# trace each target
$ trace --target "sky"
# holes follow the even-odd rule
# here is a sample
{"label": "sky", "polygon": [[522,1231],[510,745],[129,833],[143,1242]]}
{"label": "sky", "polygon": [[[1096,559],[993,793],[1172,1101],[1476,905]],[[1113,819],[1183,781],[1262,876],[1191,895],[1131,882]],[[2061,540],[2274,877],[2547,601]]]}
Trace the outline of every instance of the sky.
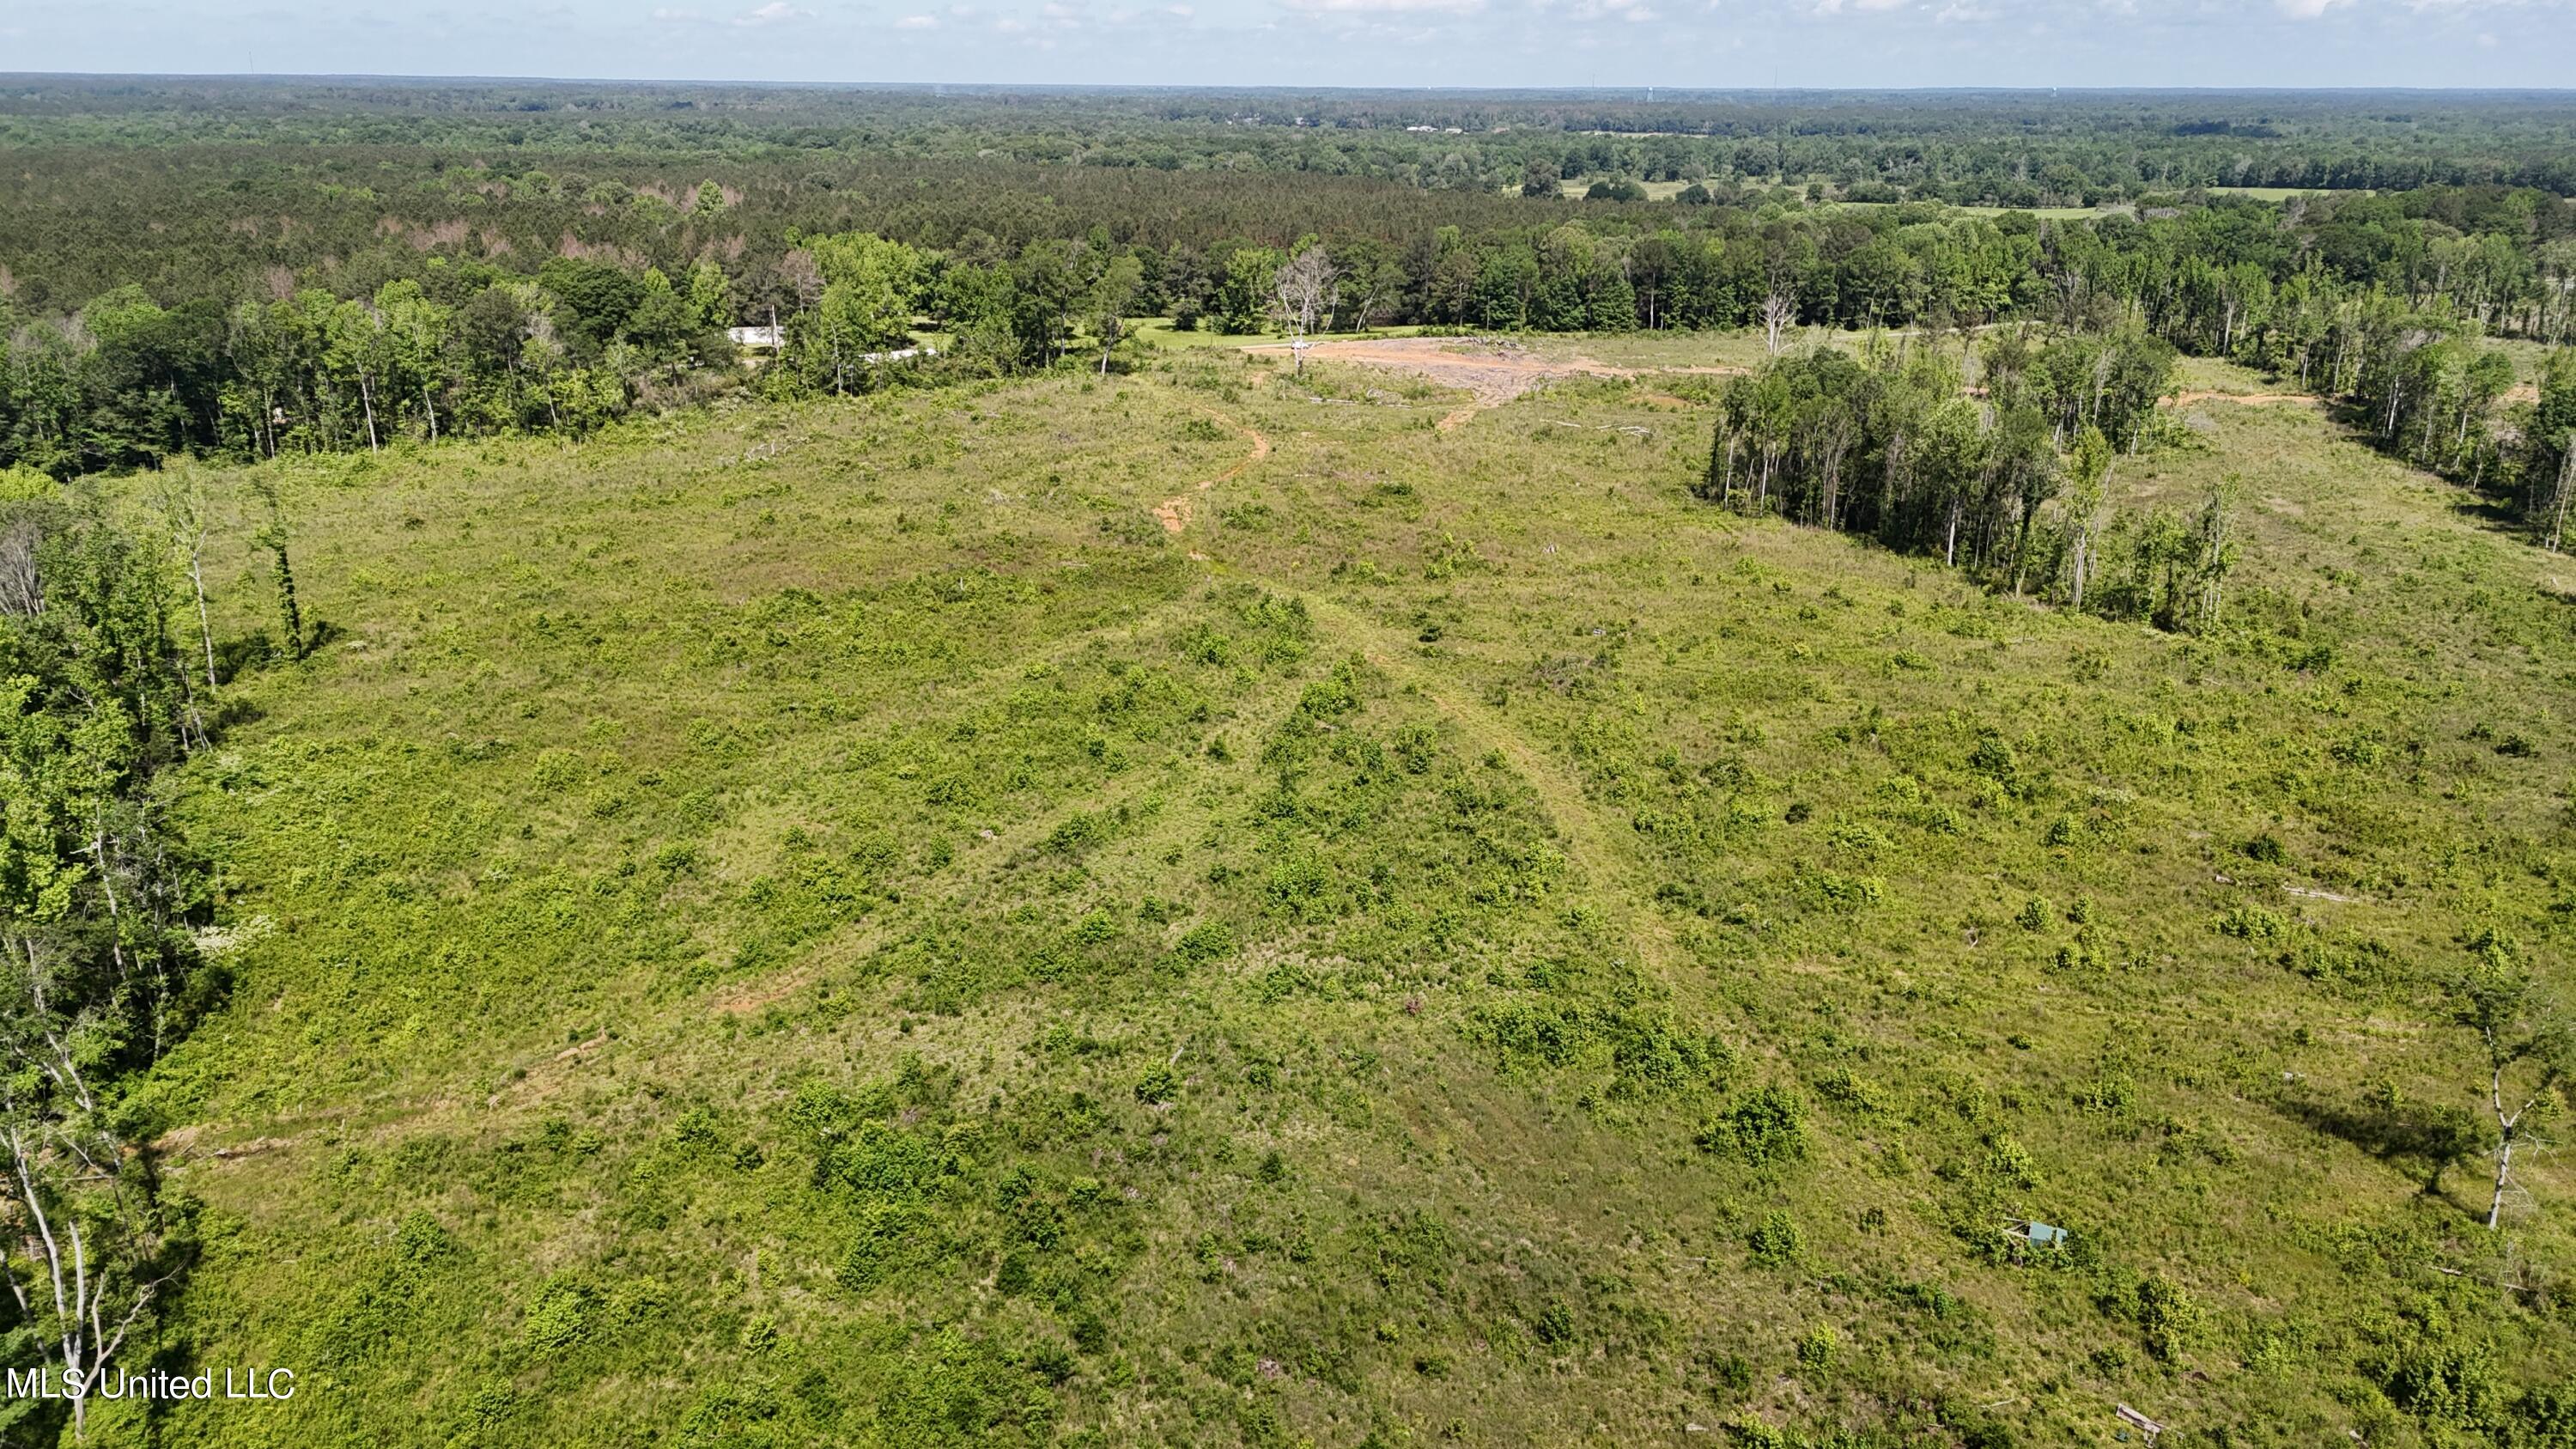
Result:
{"label": "sky", "polygon": [[337,0],[0,0],[0,71],[526,76],[678,80],[1336,86],[1956,87],[2249,86],[2576,87],[2576,0],[1557,0],[517,0]]}

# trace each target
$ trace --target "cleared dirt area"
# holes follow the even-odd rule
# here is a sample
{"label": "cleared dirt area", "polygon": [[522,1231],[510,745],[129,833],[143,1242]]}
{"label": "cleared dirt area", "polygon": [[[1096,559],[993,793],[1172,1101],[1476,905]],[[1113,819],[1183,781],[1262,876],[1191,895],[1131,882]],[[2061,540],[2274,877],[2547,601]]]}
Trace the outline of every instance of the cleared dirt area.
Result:
{"label": "cleared dirt area", "polygon": [[[1309,361],[1349,363],[1403,372],[1469,392],[1473,401],[1441,418],[1439,428],[1453,431],[1477,411],[1505,403],[1552,379],[1583,376],[1621,378],[1663,374],[1739,374],[1747,369],[1730,366],[1641,369],[1619,367],[1579,354],[1549,357],[1509,339],[1469,338],[1334,339],[1310,344],[1306,353]],[[1291,346],[1272,344],[1245,350],[1279,357],[1293,354]]]}
{"label": "cleared dirt area", "polygon": [[2174,406],[2185,406],[2202,402],[2214,401],[2256,406],[2307,403],[2311,404],[2323,401],[2315,395],[2302,393],[2240,393],[2212,390],[2195,390],[2177,394],[2169,402]]}
{"label": "cleared dirt area", "polygon": [[[1306,351],[1309,361],[1348,363],[1402,372],[1469,392],[1472,401],[1442,417],[1437,425],[1445,432],[1463,425],[1475,412],[1504,404],[1551,380],[1570,377],[1634,378],[1663,375],[1740,375],[1750,369],[1728,365],[1650,368],[1618,367],[1581,354],[1546,355],[1508,338],[1427,338],[1337,339],[1311,343]],[[2211,401],[2252,405],[2313,404],[2320,399],[2305,393],[2243,393],[2193,389],[2169,400],[2176,407]],[[1246,351],[1275,356],[1292,356],[1291,346],[1269,343]],[[1682,405],[1682,399],[1652,393],[1649,400]],[[1165,525],[1177,533],[1180,519],[1166,514]]]}

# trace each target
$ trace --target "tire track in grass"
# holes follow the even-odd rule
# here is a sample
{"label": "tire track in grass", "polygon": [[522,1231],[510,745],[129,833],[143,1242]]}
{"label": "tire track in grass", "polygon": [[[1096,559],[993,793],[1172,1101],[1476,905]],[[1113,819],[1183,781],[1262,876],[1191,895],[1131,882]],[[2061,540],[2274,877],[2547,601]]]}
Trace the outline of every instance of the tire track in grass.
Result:
{"label": "tire track in grass", "polygon": [[1255,580],[1304,599],[1311,615],[1345,637],[1371,666],[1432,701],[1470,743],[1482,751],[1498,752],[1535,794],[1585,881],[1605,899],[1619,904],[1619,933],[1671,984],[1686,956],[1670,923],[1637,898],[1621,865],[1624,853],[1575,778],[1509,722],[1500,711],[1456,687],[1414,658],[1402,633],[1329,598],[1266,580]]}
{"label": "tire track in grass", "polygon": [[[1478,749],[1498,752],[1533,791],[1566,846],[1569,859],[1606,898],[1621,903],[1621,934],[1632,942],[1647,964],[1674,981],[1685,953],[1669,923],[1637,900],[1618,866],[1622,854],[1577,782],[1493,708],[1452,686],[1411,657],[1402,634],[1308,588],[1229,568],[1245,580],[1306,601],[1311,615],[1345,637],[1372,667],[1428,697]],[[1194,497],[1238,476],[1272,454],[1270,440],[1250,425],[1203,405],[1199,410],[1252,441],[1252,451],[1236,465],[1155,510],[1168,531],[1177,534],[1188,522]]]}

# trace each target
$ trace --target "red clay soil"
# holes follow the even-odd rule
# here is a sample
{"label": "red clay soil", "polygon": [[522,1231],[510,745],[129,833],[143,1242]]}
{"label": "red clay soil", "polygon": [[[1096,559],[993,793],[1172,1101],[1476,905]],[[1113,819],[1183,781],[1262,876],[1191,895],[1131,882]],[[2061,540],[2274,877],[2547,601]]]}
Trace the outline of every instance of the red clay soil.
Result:
{"label": "red clay soil", "polygon": [[[1438,425],[1444,432],[1461,426],[1477,411],[1505,403],[1552,379],[1583,376],[1625,378],[1662,373],[1736,375],[1748,370],[1731,366],[1637,369],[1618,367],[1581,355],[1549,358],[1507,339],[1411,338],[1328,340],[1309,344],[1308,359],[1357,364],[1407,373],[1470,393],[1471,402],[1441,418]],[[1246,350],[1271,355],[1289,355],[1291,347],[1272,344]]]}
{"label": "red clay soil", "polygon": [[1188,526],[1194,507],[1195,494],[1207,492],[1217,483],[1231,480],[1270,454],[1272,445],[1267,437],[1248,425],[1241,424],[1211,410],[1207,414],[1244,435],[1251,445],[1249,453],[1233,466],[1212,478],[1199,482],[1193,491],[1176,496],[1157,505],[1153,512],[1168,533],[1178,535]]}

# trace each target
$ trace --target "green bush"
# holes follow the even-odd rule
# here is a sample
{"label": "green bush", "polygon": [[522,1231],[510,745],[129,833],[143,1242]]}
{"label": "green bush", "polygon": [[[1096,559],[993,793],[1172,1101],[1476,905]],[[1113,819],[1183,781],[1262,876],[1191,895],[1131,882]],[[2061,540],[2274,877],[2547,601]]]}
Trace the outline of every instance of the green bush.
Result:
{"label": "green bush", "polygon": [[1088,812],[1076,812],[1061,822],[1049,833],[1044,843],[1046,849],[1056,854],[1074,854],[1101,843],[1109,834],[1109,825],[1101,816]]}
{"label": "green bush", "polygon": [[919,1210],[899,1203],[877,1202],[862,1206],[854,1234],[837,1269],[836,1278],[846,1289],[861,1290],[885,1282],[902,1269],[935,1256],[933,1220]]}
{"label": "green bush", "polygon": [[1798,1160],[1805,1155],[1804,1104],[1798,1096],[1777,1086],[1767,1084],[1751,1092],[1703,1125],[1696,1139],[1699,1146],[1716,1155],[1760,1167]]}
{"label": "green bush", "polygon": [[1802,1370],[1812,1375],[1825,1375],[1831,1372],[1839,1355],[1840,1341],[1838,1333],[1828,1324],[1819,1323],[1810,1327],[1796,1342],[1796,1355]]}
{"label": "green bush", "polygon": [[1764,1215],[1748,1236],[1747,1242],[1754,1262],[1762,1266],[1777,1267],[1794,1266],[1804,1257],[1805,1247],[1802,1233],[1795,1219],[1785,1211],[1775,1210]]}
{"label": "green bush", "polygon": [[939,1181],[953,1174],[959,1165],[954,1156],[926,1134],[871,1121],[857,1127],[848,1139],[830,1148],[823,1157],[823,1176],[857,1193],[873,1198],[912,1199],[928,1193]]}
{"label": "green bush", "polygon": [[1874,1114],[1886,1110],[1887,1104],[1883,1091],[1877,1084],[1852,1072],[1848,1067],[1836,1067],[1815,1080],[1815,1087],[1819,1095],[1838,1106],[1855,1113]]}
{"label": "green bush", "polygon": [[1177,1100],[1182,1086],[1180,1074],[1171,1065],[1158,1064],[1148,1068],[1139,1078],[1134,1088],[1134,1095],[1138,1101],[1153,1104],[1169,1103]]}
{"label": "green bush", "polygon": [[[2401,1345],[2386,1366],[2383,1383],[2390,1400],[2429,1423],[2450,1428],[2477,1430],[2503,1427],[2506,1381],[2485,1349],[2414,1338]],[[2529,1435],[2513,1442],[2534,1442]],[[2548,1404],[2533,1406],[2547,1411]]]}
{"label": "green bush", "polygon": [[2219,917],[2214,926],[2220,934],[2249,941],[2273,941],[2290,933],[2291,921],[2261,906],[2238,905]]}
{"label": "green bush", "polygon": [[1232,955],[1236,949],[1236,940],[1232,929],[1226,922],[1212,920],[1199,923],[1183,934],[1176,943],[1174,952],[1183,962],[1193,965],[1202,964]]}
{"label": "green bush", "polygon": [[1720,1404],[1729,1405],[1741,1403],[1752,1394],[1756,1379],[1752,1365],[1739,1354],[1709,1352],[1702,1355],[1697,1362],[1710,1395]]}
{"label": "green bush", "polygon": [[519,1338],[521,1346],[529,1355],[540,1357],[565,1351],[584,1342],[591,1334],[596,1295],[588,1287],[559,1274],[544,1281],[523,1318]]}
{"label": "green bush", "polygon": [[585,772],[585,764],[578,755],[568,750],[548,748],[537,755],[533,773],[535,784],[549,792],[559,792],[577,782]]}
{"label": "green bush", "polygon": [[2513,1443],[2520,1449],[2576,1449],[2576,1384],[2541,1385],[2523,1394],[2515,1401],[2511,1413],[2514,1429]]}
{"label": "green bush", "polygon": [[2020,771],[2017,755],[2012,746],[1999,735],[1990,732],[1983,735],[1969,757],[1967,766],[1974,773],[2010,787],[2018,780]]}
{"label": "green bush", "polygon": [[2077,1087],[2071,1095],[2076,1105],[2089,1114],[2114,1117],[2125,1115],[2135,1107],[2136,1088],[2133,1080],[2119,1072],[2105,1072],[2090,1082]]}
{"label": "green bush", "polygon": [[2139,1283],[2136,1296],[2136,1320],[2150,1353],[2167,1362],[2177,1361],[2200,1330],[2203,1314],[2200,1305],[2184,1288],[2160,1274],[2153,1274]]}

